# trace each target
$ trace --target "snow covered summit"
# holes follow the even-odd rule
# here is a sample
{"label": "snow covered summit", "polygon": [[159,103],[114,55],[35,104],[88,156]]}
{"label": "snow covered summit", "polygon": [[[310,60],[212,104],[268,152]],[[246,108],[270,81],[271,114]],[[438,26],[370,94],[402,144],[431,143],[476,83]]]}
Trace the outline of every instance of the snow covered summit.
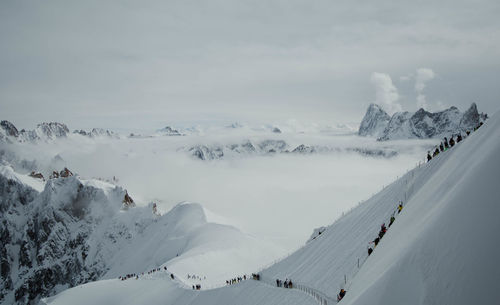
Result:
{"label": "snow covered summit", "polygon": [[479,114],[475,103],[472,103],[469,109],[465,113],[460,112],[458,108],[454,107],[438,112],[434,113],[421,109],[414,113],[406,112],[401,112],[395,113],[391,118],[380,106],[373,104],[370,105],[361,123],[358,134],[362,136],[373,136],[382,141],[400,139],[421,138],[421,139],[445,136],[455,133],[474,129],[479,123],[487,118],[487,114]]}

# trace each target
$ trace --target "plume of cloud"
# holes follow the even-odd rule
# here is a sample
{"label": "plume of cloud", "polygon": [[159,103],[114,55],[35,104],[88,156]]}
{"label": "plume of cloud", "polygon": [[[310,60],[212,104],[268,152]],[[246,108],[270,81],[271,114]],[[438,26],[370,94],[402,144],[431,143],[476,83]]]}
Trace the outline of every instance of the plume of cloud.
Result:
{"label": "plume of cloud", "polygon": [[373,72],[370,79],[371,83],[375,86],[376,92],[376,103],[383,106],[388,113],[391,114],[402,110],[402,105],[398,102],[399,98],[399,94],[397,89],[394,85],[390,76],[385,73]]}
{"label": "plume of cloud", "polygon": [[420,68],[416,70],[415,83],[415,90],[417,94],[417,99],[416,97],[418,107],[421,108],[427,109],[428,107],[425,94],[423,92],[427,82],[435,78],[435,74],[434,71],[428,68]]}

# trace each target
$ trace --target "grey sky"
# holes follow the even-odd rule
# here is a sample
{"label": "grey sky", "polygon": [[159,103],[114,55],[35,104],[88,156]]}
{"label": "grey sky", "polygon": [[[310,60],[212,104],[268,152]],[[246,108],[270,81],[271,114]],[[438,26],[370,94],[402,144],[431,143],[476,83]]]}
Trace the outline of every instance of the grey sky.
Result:
{"label": "grey sky", "polygon": [[[499,109],[500,38],[500,2],[496,0],[476,1],[319,1],[301,0],[275,1],[223,0],[201,1],[22,1],[2,0],[0,6],[0,117],[12,121],[20,127],[30,128],[40,121],[55,120],[65,122],[72,128],[108,127],[156,128],[166,124],[187,124],[191,122],[238,121],[280,122],[291,118],[307,121],[336,122],[360,121],[368,104],[376,100],[376,89],[370,80],[374,72],[389,74],[398,92],[398,103],[406,110],[416,110],[418,94],[423,94],[431,111],[454,104],[463,110],[476,100],[481,111],[492,112]],[[427,82],[422,92],[415,92],[415,79],[418,68],[430,68],[436,76]]]}

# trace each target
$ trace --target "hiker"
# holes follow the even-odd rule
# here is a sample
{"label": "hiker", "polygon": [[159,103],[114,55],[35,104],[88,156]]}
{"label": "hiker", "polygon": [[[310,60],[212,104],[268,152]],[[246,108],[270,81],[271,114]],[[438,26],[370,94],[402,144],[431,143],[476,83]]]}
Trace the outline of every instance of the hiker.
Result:
{"label": "hiker", "polygon": [[174,277],[174,276],[171,272],[170,276],[173,281]]}
{"label": "hiker", "polygon": [[449,141],[450,148],[451,146],[452,148],[455,144],[455,140],[454,142],[453,135]]}
{"label": "hiker", "polygon": [[278,288],[279,286],[279,279],[276,279],[276,284]]}
{"label": "hiker", "polygon": [[402,211],[403,207],[402,203],[400,203],[398,207],[398,214]]}
{"label": "hiker", "polygon": [[368,249],[368,256],[370,256],[373,251],[373,250],[370,246]]}
{"label": "hiker", "polygon": [[433,157],[436,157],[439,153],[439,148],[436,147],[436,148],[433,154]]}
{"label": "hiker", "polygon": [[293,288],[293,284],[291,279],[290,281],[289,279],[288,288],[292,289]]}
{"label": "hiker", "polygon": [[340,301],[342,300],[346,293],[347,292],[343,289],[342,288],[337,296],[337,300]]}
{"label": "hiker", "polygon": [[393,214],[390,219],[390,221],[388,226],[391,227],[391,226],[395,220],[394,214]]}
{"label": "hiker", "polygon": [[430,155],[430,151],[428,151],[427,158],[427,162],[430,162],[432,160],[432,156]]}
{"label": "hiker", "polygon": [[469,131],[471,130],[467,130],[466,133],[467,136],[469,136],[471,132]]}
{"label": "hiker", "polygon": [[457,136],[457,143],[458,143],[462,141],[462,136],[463,135],[459,134]]}
{"label": "hiker", "polygon": [[375,245],[375,248],[378,244],[380,240],[380,238],[378,237],[373,241]]}
{"label": "hiker", "polygon": [[288,288],[288,280],[286,279],[284,283],[284,288]]}
{"label": "hiker", "polygon": [[448,141],[446,137],[444,137],[444,144],[445,150],[449,148],[449,146]]}
{"label": "hiker", "polygon": [[439,146],[440,152],[443,152],[444,150],[444,146],[442,142],[441,142]]}

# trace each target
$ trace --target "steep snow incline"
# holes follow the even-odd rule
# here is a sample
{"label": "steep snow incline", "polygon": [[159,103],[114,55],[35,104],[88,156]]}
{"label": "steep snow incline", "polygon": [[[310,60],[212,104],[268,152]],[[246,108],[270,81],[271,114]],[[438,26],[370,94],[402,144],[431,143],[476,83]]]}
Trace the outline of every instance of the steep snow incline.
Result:
{"label": "steep snow incline", "polygon": [[[500,279],[500,269],[497,260],[500,255],[500,246],[496,241],[500,226],[498,219],[500,205],[496,204],[500,195],[498,184],[500,176],[500,118],[498,114],[476,132],[453,148],[410,172],[338,220],[321,234],[284,260],[261,272],[262,276],[269,284],[275,279],[291,278],[297,284],[303,283],[334,298],[340,287],[347,287],[347,295],[341,304],[379,304],[388,305],[411,304],[493,304],[498,301],[497,290]],[[102,281],[68,290],[46,301],[50,304],[96,304],[122,304],[128,301],[135,304],[214,304],[310,304],[313,299],[295,290],[262,286],[262,282],[248,281],[234,286],[199,292],[184,290],[161,278],[148,280]],[[371,256],[367,259],[367,244],[376,237],[382,223],[387,223],[399,200],[403,200],[405,207]]]}
{"label": "steep snow incline", "polygon": [[[500,118],[498,114],[485,126],[456,146],[406,175],[336,222],[317,238],[288,258],[264,271],[265,276],[279,278],[287,277],[309,285],[333,296],[343,287],[349,288],[345,304],[447,304],[494,303],[495,290],[500,279],[500,268],[496,260],[500,255],[500,246],[495,242],[497,233],[500,229],[500,205],[496,204],[500,195],[498,184],[500,180]],[[405,201],[405,207],[365,265],[362,264],[367,257],[367,243],[375,238],[382,223],[387,223],[399,200]],[[357,261],[359,257],[362,266],[358,275]]]}
{"label": "steep snow incline", "polygon": [[500,118],[497,114],[485,128],[481,128],[471,137],[448,153],[426,165],[433,171],[431,175],[427,175],[427,182],[409,203],[407,209],[396,222],[375,252],[358,274],[344,304],[382,304],[386,305],[407,304],[496,304],[499,300],[498,291],[500,280],[500,246],[498,242],[500,203]]}

